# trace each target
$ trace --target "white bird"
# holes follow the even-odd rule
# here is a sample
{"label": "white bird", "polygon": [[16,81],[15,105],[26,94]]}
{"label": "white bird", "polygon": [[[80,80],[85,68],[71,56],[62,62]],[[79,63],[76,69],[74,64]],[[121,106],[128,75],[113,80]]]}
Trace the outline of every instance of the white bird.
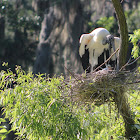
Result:
{"label": "white bird", "polygon": [[[120,45],[120,38],[116,37],[112,37],[112,36],[109,32],[109,31],[104,28],[98,28],[89,33],[90,34],[85,34],[81,35],[80,40],[81,45],[80,46],[79,50],[79,54],[81,58],[83,69],[87,71],[87,72],[91,72],[98,66],[102,64],[105,60],[106,59],[114,52],[114,49],[117,49]],[[112,39],[114,39],[115,48],[110,48],[110,46],[109,44]],[[115,59],[116,59],[114,55],[111,59],[110,63],[114,63]]]}

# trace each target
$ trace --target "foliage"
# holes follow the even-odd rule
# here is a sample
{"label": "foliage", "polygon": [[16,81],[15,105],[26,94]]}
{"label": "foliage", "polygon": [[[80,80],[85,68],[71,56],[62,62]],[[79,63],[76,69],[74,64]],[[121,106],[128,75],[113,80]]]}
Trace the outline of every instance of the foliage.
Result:
{"label": "foliage", "polygon": [[[91,31],[94,29],[99,27],[103,27],[110,31],[114,28],[115,22],[115,20],[113,16],[109,17],[102,17],[94,23],[90,22],[88,24],[90,27],[91,29],[92,27]],[[114,32],[113,31],[113,33],[114,33]]]}
{"label": "foliage", "polygon": [[[134,127],[138,129],[138,135],[137,135],[133,138],[136,139],[136,140],[140,138],[140,93],[138,88],[138,90],[134,89],[134,86],[132,89],[128,91],[130,103],[131,108],[132,106],[133,117],[135,121]],[[140,74],[140,70],[139,68],[139,72]],[[140,88],[140,84],[138,87]]]}
{"label": "foliage", "polygon": [[0,12],[2,17],[3,15],[6,19],[7,25],[6,25],[8,29],[12,32],[15,30],[19,29],[20,30],[27,29],[25,30],[30,30],[30,32],[36,30],[40,30],[40,28],[41,18],[35,13],[34,12],[31,8],[28,1],[27,4],[25,1],[25,4],[23,0],[18,6],[18,2],[14,1],[16,2],[9,0],[7,0],[0,3]]}
{"label": "foliage", "polygon": [[[116,20],[114,17],[115,16],[111,16],[109,17],[101,17],[97,20],[94,22],[92,21],[88,22],[89,27],[90,31],[94,29],[99,27],[103,27],[110,31],[112,33],[118,36],[119,35],[118,30],[119,30],[117,21]],[[135,30],[140,28],[140,4],[139,5],[138,3],[137,8],[130,9],[125,11],[125,15],[127,23],[128,28],[128,32],[132,33]]]}
{"label": "foliage", "polygon": [[[132,42],[134,46],[132,50],[132,54],[134,58],[137,58],[140,54],[140,45],[139,41],[140,43],[140,29],[138,29],[134,31],[134,34],[130,35],[130,38],[129,38],[131,42]],[[139,43],[139,45],[137,44]]]}
{"label": "foliage", "polygon": [[[117,120],[118,115],[116,111],[115,110],[113,103],[112,106],[109,110],[109,106],[107,105],[95,106],[93,103],[92,105],[88,105],[87,107],[84,107],[79,110],[78,108],[77,113],[78,111],[81,115],[81,123],[83,124],[83,128],[87,131],[87,135],[83,136],[84,139],[89,139],[98,140],[102,140],[100,139],[106,140],[111,139],[112,136],[115,139],[120,139],[120,137],[124,138],[124,124],[122,118],[118,119]],[[110,109],[114,111],[109,111]],[[84,109],[86,108],[86,110]]]}
{"label": "foliage", "polygon": [[125,11],[126,21],[127,21],[128,31],[131,33],[135,30],[140,28],[140,23],[139,25],[140,21],[140,3],[138,4],[136,9],[130,9],[127,11]]}
{"label": "foliage", "polygon": [[35,13],[31,7],[30,1],[24,0],[26,1],[21,1],[5,0],[0,3],[0,18],[2,17],[4,21],[3,25],[4,31],[2,39],[0,41],[1,46],[0,47],[1,50],[0,55],[0,60],[1,58],[0,64],[2,64],[2,62],[9,62],[10,67],[13,71],[15,65],[21,65],[24,69],[28,70],[29,66],[33,65],[36,47],[37,45],[38,37],[41,25],[41,18]]}
{"label": "foliage", "polygon": [[[0,128],[0,137],[2,140],[5,139],[7,134],[9,133],[4,125],[1,125]],[[7,121],[4,120],[6,119],[1,118],[0,119],[0,124],[1,124]]]}
{"label": "foliage", "polygon": [[[63,77],[50,79],[46,80],[45,78],[42,78],[42,75],[38,75],[38,78],[33,78],[33,75],[31,73],[25,74],[26,73],[19,68],[21,67],[16,67],[16,76],[9,70],[1,72],[1,89],[5,88],[5,90],[1,90],[1,101],[5,109],[6,117],[10,118],[10,122],[12,123],[12,129],[17,131],[21,137],[25,137],[29,139],[42,139],[46,138],[47,139],[51,138],[56,139],[69,139],[71,138],[76,139],[78,132],[81,136],[82,129],[79,121],[77,115],[72,113],[71,108],[66,105],[66,100],[60,97],[62,93],[61,90],[61,84],[63,81]],[[11,88],[11,82],[16,82],[15,88]]]}
{"label": "foliage", "polygon": [[[12,125],[12,130],[16,131],[20,138],[32,139],[36,140],[38,139],[42,140],[47,139],[68,139],[72,140],[79,139],[92,139],[98,140],[102,139],[107,140],[113,138],[117,140],[124,139],[124,124],[121,116],[118,119],[118,114],[115,106],[112,102],[110,105],[104,104],[106,105],[97,106],[94,104],[79,105],[72,101],[70,94],[70,88],[64,81],[63,76],[50,78],[43,75],[38,75],[34,77],[31,72],[26,74],[19,66],[16,69],[16,75],[9,69],[0,72],[0,99],[1,99],[0,103],[3,107],[5,114],[5,118],[9,118],[10,122]],[[137,102],[137,98],[130,98],[130,102],[132,99],[131,106],[134,110],[135,114],[134,116],[137,124],[139,124],[139,115],[138,111],[139,107],[139,103]],[[4,138],[4,136],[9,132],[5,129],[5,125],[1,125],[0,136]],[[133,97],[138,97],[138,92],[132,92]],[[4,119],[0,119],[1,123],[5,121]],[[135,126],[139,128],[139,125]],[[7,65],[6,63],[2,65]]]}

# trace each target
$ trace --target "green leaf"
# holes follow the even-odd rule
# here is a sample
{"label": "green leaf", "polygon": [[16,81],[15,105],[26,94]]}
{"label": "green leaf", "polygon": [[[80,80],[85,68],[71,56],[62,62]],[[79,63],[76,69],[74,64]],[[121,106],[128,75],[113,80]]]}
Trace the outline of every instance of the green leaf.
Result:
{"label": "green leaf", "polygon": [[0,124],[2,122],[6,122],[6,120],[2,118],[0,118]]}
{"label": "green leaf", "polygon": [[6,129],[2,129],[1,128],[0,133],[6,133],[8,131]]}
{"label": "green leaf", "polygon": [[6,137],[6,135],[2,134],[0,134],[0,136],[1,140],[4,140]]}
{"label": "green leaf", "polygon": [[134,124],[135,127],[140,130],[140,124]]}
{"label": "green leaf", "polygon": [[137,106],[136,108],[139,112],[140,110],[140,106]]}
{"label": "green leaf", "polygon": [[133,46],[132,53],[131,53],[135,59],[136,58],[139,56],[140,50],[138,45],[137,44],[137,43],[140,38],[140,29],[138,29],[134,31],[134,34],[130,35],[130,36],[129,40],[133,43],[134,47]]}
{"label": "green leaf", "polygon": [[3,62],[2,66],[6,66],[7,67],[8,66],[8,62],[6,63],[7,62]]}

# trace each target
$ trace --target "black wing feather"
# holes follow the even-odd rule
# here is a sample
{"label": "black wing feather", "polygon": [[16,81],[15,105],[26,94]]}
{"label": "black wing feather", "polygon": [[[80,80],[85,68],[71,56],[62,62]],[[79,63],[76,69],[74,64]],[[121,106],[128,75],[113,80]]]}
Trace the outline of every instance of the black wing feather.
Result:
{"label": "black wing feather", "polygon": [[82,55],[81,60],[84,71],[85,70],[88,74],[91,70],[91,66],[89,62],[89,50],[87,49],[85,49],[85,54]]}

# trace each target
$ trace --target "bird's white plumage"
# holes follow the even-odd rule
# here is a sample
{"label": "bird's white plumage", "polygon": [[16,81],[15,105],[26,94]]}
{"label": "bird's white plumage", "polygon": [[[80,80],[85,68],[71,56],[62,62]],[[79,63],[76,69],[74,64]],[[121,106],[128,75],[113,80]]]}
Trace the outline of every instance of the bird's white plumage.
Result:
{"label": "bird's white plumage", "polygon": [[79,50],[80,57],[82,57],[82,56],[85,52],[85,44],[86,46],[93,37],[93,35],[91,34],[83,34],[80,38],[80,45],[81,43]]}
{"label": "bird's white plumage", "polygon": [[[98,57],[103,53],[104,49],[108,49],[109,45],[110,44],[103,45],[103,43],[102,43],[104,39],[105,39],[107,35],[111,35],[110,34],[106,29],[102,28],[98,28],[96,29],[90,33],[93,34],[93,37],[88,44],[86,48],[89,49],[89,62],[91,65],[91,71],[92,71],[94,66],[98,64]],[[94,56],[93,54],[94,52]]]}
{"label": "bird's white plumage", "polygon": [[109,31],[104,28],[98,28],[94,30],[89,34],[91,34],[95,37],[93,38],[95,42],[97,42],[101,45],[103,45],[103,40],[107,37],[105,36],[110,35]]}
{"label": "bird's white plumage", "polygon": [[[98,28],[94,30],[91,33],[87,34],[83,34],[80,38],[80,42],[81,44],[79,50],[80,57],[82,57],[84,55],[85,51],[85,44],[86,46],[87,44],[86,49],[88,49],[89,53],[89,62],[91,65],[91,71],[93,71],[93,67],[98,64],[98,58],[104,51],[105,50],[109,49],[109,45],[108,43],[104,44],[105,41],[106,43],[106,38],[109,34],[110,35],[109,31],[104,28]],[[114,37],[115,48],[116,50],[119,46],[120,44],[120,38],[116,37]],[[111,49],[111,53],[115,52],[113,51],[115,50]],[[112,59],[115,60],[115,56],[114,55]]]}

